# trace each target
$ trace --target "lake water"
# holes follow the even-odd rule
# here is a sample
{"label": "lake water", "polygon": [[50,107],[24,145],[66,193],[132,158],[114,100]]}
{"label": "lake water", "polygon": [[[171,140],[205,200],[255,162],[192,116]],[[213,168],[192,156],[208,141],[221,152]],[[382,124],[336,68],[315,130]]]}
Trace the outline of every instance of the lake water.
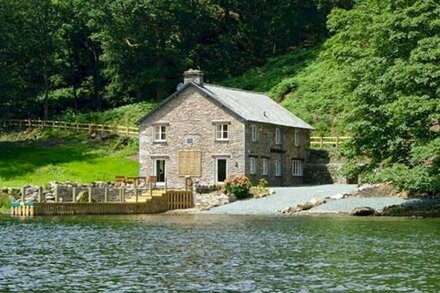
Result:
{"label": "lake water", "polygon": [[144,215],[136,216],[52,217],[53,218],[15,219],[4,216],[0,217],[0,292],[30,290],[54,292],[114,291],[231,292],[362,292],[370,291],[391,292],[440,292],[440,219],[317,217],[186,215]]}

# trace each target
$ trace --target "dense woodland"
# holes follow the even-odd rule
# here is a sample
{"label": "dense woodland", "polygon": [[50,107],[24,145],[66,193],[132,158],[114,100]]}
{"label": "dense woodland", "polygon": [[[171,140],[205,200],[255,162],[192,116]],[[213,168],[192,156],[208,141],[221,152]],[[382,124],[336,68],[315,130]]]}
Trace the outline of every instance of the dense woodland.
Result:
{"label": "dense woodland", "polygon": [[174,90],[181,79],[182,72],[190,67],[203,69],[208,81],[251,90],[263,91],[315,127],[317,134],[342,134],[354,136],[342,152],[349,161],[344,172],[351,176],[361,174],[364,180],[372,182],[392,182],[400,189],[433,193],[440,192],[440,3],[436,0],[315,0],[243,1],[221,0],[99,0],[95,1],[73,0],[0,0],[0,109],[3,115],[18,117],[71,117],[80,112],[95,112],[126,105],[123,111],[110,110],[111,115],[132,109],[149,109]]}
{"label": "dense woodland", "polygon": [[111,107],[141,101],[162,99],[174,90],[184,70],[191,67],[204,69],[208,79],[217,80],[239,75],[248,69],[263,64],[267,57],[293,51],[297,47],[314,45],[325,39],[328,33],[325,22],[328,14],[333,7],[350,8],[352,3],[346,0],[284,0],[278,1],[188,0],[99,0],[95,1],[77,0],[0,0],[0,63],[2,68],[0,78],[0,99],[3,108],[13,115],[51,117],[69,108],[75,111],[100,110]]}

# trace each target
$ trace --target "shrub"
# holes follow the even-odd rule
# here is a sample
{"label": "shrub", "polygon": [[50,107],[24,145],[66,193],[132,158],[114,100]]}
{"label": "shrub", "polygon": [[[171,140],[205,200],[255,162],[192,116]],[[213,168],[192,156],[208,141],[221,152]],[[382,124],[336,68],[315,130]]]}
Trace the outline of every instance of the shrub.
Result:
{"label": "shrub", "polygon": [[239,174],[234,177],[231,177],[225,180],[225,184],[224,186],[227,192],[234,195],[239,199],[243,199],[249,197],[249,191],[251,187],[251,184],[249,179],[243,174]]}

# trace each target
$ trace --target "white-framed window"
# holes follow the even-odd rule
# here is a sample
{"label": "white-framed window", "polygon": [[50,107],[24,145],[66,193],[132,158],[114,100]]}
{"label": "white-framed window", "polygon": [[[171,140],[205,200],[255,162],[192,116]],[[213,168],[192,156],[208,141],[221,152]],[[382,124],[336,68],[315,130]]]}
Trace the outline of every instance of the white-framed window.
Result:
{"label": "white-framed window", "polygon": [[275,163],[275,175],[277,176],[281,176],[281,162],[280,160],[276,160]]}
{"label": "white-framed window", "polygon": [[301,140],[301,134],[300,130],[296,129],[295,128],[294,139],[294,143],[296,147],[300,146]]}
{"label": "white-framed window", "polygon": [[165,125],[156,125],[154,128],[154,141],[159,142],[165,142],[167,137],[167,126]]}
{"label": "white-framed window", "polygon": [[229,136],[228,135],[228,124],[216,124],[215,127],[215,136],[216,140],[220,141],[224,141],[228,140]]}
{"label": "white-framed window", "polygon": [[262,175],[268,175],[268,164],[267,159],[263,158],[265,159],[262,159]]}
{"label": "white-framed window", "polygon": [[275,142],[277,145],[281,144],[281,132],[280,128],[276,128],[275,133]]}
{"label": "white-framed window", "polygon": [[253,142],[257,142],[258,140],[258,127],[255,125],[251,125],[251,129],[252,139]]}
{"label": "white-framed window", "polygon": [[256,159],[252,157],[250,159],[250,174],[256,174]]}
{"label": "white-framed window", "polygon": [[303,176],[303,161],[299,160],[292,160],[292,175],[295,176]]}

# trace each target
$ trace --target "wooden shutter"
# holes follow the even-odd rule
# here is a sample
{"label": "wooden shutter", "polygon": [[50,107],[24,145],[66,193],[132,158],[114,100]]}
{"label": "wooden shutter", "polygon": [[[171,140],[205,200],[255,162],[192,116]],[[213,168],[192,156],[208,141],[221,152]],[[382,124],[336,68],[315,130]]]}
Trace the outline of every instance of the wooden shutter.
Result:
{"label": "wooden shutter", "polygon": [[201,175],[201,151],[178,151],[178,175],[181,176],[189,176],[200,177]]}

